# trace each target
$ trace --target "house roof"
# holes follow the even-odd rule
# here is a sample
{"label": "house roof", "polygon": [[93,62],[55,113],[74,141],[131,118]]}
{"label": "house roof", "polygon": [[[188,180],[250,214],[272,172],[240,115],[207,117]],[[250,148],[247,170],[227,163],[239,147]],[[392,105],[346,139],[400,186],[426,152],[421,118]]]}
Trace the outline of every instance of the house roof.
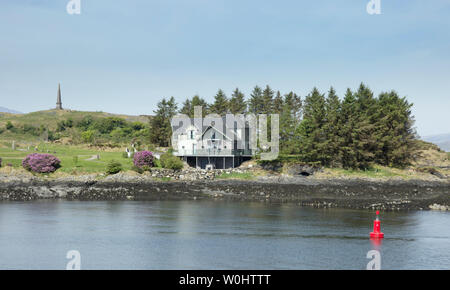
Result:
{"label": "house roof", "polygon": [[207,127],[203,132],[201,136],[203,137],[205,133],[211,129],[213,129],[220,134],[231,141],[232,141],[232,138],[231,138],[216,128],[217,127],[211,126],[207,126]]}
{"label": "house roof", "polygon": [[[209,129],[213,128],[219,133],[227,138],[227,139],[232,140],[233,138],[234,137],[229,135],[234,133],[232,132],[234,131],[227,130],[226,123],[226,117],[222,117],[222,123],[220,127],[216,125],[209,125],[202,123],[202,128],[198,128],[194,122],[194,118],[190,118],[190,126],[197,128],[197,130],[202,132],[202,137]],[[182,125],[178,126],[174,126],[173,129],[175,130],[181,127]],[[248,123],[246,121],[245,126],[248,127]]]}

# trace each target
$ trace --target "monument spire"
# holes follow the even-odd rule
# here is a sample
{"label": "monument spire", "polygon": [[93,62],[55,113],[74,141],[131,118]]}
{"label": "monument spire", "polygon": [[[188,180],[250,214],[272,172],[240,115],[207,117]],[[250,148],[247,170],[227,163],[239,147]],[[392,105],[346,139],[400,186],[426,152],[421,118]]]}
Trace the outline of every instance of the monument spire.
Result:
{"label": "monument spire", "polygon": [[62,109],[61,94],[60,83],[58,83],[57,101],[56,105],[56,109],[58,110],[62,110],[63,108]]}

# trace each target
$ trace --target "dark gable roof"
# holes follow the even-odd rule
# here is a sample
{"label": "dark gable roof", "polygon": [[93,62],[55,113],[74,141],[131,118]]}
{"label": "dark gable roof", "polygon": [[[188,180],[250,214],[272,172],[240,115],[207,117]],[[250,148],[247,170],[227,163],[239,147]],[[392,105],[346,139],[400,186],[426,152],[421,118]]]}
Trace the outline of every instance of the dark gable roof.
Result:
{"label": "dark gable roof", "polygon": [[[211,128],[213,128],[224,136],[229,139],[233,139],[233,137],[227,135],[226,126],[226,117],[222,117],[222,125],[220,129],[216,124],[213,126],[205,124],[204,121],[205,118],[203,118],[203,122],[201,130],[203,136],[204,133]],[[194,119],[192,118],[190,118],[190,125],[196,127],[194,123]],[[181,126],[174,126],[174,129],[177,129]],[[245,122],[245,126],[248,127],[248,122]],[[200,132],[200,128],[196,128],[199,130]],[[227,133],[231,133],[232,135],[232,131]]]}

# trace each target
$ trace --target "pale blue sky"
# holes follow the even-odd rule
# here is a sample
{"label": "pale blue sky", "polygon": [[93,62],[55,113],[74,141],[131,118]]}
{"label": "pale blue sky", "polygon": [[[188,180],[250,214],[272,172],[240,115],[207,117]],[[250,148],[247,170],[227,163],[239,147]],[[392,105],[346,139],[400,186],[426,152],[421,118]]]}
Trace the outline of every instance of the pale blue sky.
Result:
{"label": "pale blue sky", "polygon": [[51,108],[55,106],[57,83],[61,81],[64,106],[71,109],[131,114],[151,114],[160,98],[173,96],[180,102],[196,93],[210,101],[219,87],[229,95],[236,86],[248,94],[254,86],[268,84],[284,93],[293,90],[304,97],[315,85],[325,92],[332,84],[341,96],[347,87],[356,88],[362,80],[376,92],[394,89],[414,103],[418,132],[422,135],[450,132],[450,0],[382,0],[382,15],[369,15],[366,11],[367,0],[325,0],[293,1],[215,0],[81,0],[82,15],[70,15],[66,13],[67,0],[0,0],[0,106],[27,112]]}

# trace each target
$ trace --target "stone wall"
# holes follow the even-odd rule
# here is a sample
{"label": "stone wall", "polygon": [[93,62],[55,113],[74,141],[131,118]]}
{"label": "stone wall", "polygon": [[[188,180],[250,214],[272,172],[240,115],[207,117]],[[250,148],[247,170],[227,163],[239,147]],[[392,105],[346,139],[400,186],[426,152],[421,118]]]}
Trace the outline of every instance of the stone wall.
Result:
{"label": "stone wall", "polygon": [[250,169],[241,169],[237,168],[229,169],[218,169],[209,171],[205,170],[193,169],[186,169],[178,171],[167,169],[153,169],[149,172],[143,173],[143,176],[150,176],[154,178],[166,179],[186,181],[207,180],[214,180],[218,176],[223,174],[240,173],[250,172]]}

